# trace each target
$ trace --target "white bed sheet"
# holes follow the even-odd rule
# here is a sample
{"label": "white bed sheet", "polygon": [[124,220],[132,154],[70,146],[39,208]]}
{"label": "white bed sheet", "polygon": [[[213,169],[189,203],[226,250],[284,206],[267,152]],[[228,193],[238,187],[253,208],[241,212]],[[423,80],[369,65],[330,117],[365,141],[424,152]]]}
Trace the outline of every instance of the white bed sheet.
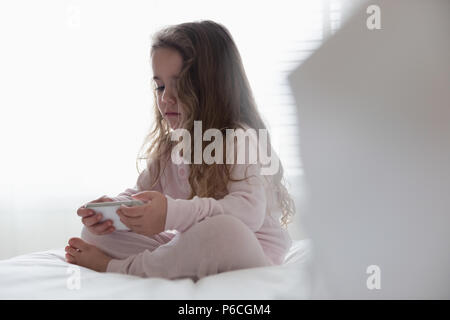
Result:
{"label": "white bed sheet", "polygon": [[[0,260],[0,299],[167,299],[188,300],[203,299],[207,300],[224,299],[263,299],[311,299],[311,278],[310,273],[311,251],[311,240],[296,240],[293,244],[283,264],[279,266],[246,269],[227,272],[203,278],[196,282],[189,279],[169,280],[161,278],[142,278],[134,276],[111,273],[99,273],[86,268],[76,266],[66,263],[64,257],[64,249],[57,249],[27,254],[4,260]],[[80,275],[80,289],[69,289],[68,281],[75,275],[69,271],[79,267]]]}

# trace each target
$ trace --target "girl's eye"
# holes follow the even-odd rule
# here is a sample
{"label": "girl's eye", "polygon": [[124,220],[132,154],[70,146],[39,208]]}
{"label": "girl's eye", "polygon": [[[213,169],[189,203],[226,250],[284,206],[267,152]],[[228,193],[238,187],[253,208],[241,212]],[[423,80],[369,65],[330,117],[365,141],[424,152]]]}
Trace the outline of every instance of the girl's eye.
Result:
{"label": "girl's eye", "polygon": [[155,90],[161,92],[166,88],[163,86],[158,86],[160,87],[156,87]]}

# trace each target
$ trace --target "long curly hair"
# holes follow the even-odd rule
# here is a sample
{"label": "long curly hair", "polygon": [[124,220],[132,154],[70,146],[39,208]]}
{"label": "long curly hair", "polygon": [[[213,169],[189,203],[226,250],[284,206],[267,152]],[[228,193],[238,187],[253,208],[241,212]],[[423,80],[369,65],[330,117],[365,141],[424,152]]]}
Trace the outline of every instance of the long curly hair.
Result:
{"label": "long curly hair", "polygon": [[[167,48],[176,50],[184,60],[176,85],[178,98],[181,103],[185,116],[180,127],[187,129],[193,138],[194,121],[201,121],[203,133],[210,128],[215,128],[224,133],[226,129],[242,128],[242,124],[254,129],[258,133],[260,129],[267,129],[260,115],[242,63],[241,56],[229,31],[222,25],[209,20],[185,23],[165,27],[153,35],[151,50],[151,57],[157,48]],[[158,182],[169,160],[172,149],[176,142],[171,140],[171,130],[167,122],[160,113],[157,106],[157,97],[154,89],[154,108],[156,121],[145,138],[137,158],[137,169],[139,160],[145,160],[147,165],[155,164],[156,170],[152,187]],[[236,181],[230,177],[231,167],[226,162],[209,164],[196,164],[191,161],[188,181],[192,190],[190,200],[195,196],[222,199],[228,192],[227,187],[228,181]],[[279,171],[273,176],[264,176],[277,196],[282,214],[280,224],[286,227],[295,211],[295,205],[286,187],[281,162],[279,162]],[[274,152],[270,144],[270,135],[268,141],[268,149]],[[222,155],[226,156],[226,143],[222,143],[225,149]],[[202,144],[203,150],[207,144],[203,140]]]}

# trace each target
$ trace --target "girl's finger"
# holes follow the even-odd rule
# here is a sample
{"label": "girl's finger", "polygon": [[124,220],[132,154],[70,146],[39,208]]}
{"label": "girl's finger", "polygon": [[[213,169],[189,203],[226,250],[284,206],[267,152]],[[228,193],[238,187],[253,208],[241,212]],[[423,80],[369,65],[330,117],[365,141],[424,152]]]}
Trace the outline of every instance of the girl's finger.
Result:
{"label": "girl's finger", "polygon": [[99,223],[95,225],[90,227],[91,228],[95,231],[96,234],[98,234],[102,233],[107,230],[107,229],[113,225],[113,222],[111,220],[107,220],[107,221],[100,223]]}
{"label": "girl's finger", "polygon": [[119,214],[120,220],[123,224],[134,231],[135,228],[140,226],[141,225],[140,220],[137,220],[133,218],[128,218],[122,214]]}
{"label": "girl's finger", "polygon": [[129,218],[127,218],[122,214],[118,214],[121,222],[126,226],[131,229],[130,227],[130,223],[128,219]]}
{"label": "girl's finger", "polygon": [[105,235],[111,233],[115,231],[115,227],[113,226],[110,227],[106,230],[103,232],[99,234],[101,235]]}
{"label": "girl's finger", "polygon": [[92,214],[95,213],[92,209],[89,209],[85,207],[88,204],[93,203],[106,202],[113,201],[112,199],[106,196],[103,196],[99,198],[89,202],[80,207],[77,211],[77,214],[80,216],[84,217]]}
{"label": "girl's finger", "polygon": [[117,211],[122,213],[125,216],[129,218],[138,218],[143,216],[144,214],[144,206],[128,207],[124,205],[121,205],[119,209]]}
{"label": "girl's finger", "polygon": [[84,208],[82,207],[77,210],[77,215],[81,217],[87,217],[92,215],[96,213],[92,210],[87,208]]}
{"label": "girl's finger", "polygon": [[102,214],[98,213],[99,214],[94,214],[94,215],[82,218],[82,222],[85,226],[89,227],[93,226],[98,223],[99,223],[102,218]]}

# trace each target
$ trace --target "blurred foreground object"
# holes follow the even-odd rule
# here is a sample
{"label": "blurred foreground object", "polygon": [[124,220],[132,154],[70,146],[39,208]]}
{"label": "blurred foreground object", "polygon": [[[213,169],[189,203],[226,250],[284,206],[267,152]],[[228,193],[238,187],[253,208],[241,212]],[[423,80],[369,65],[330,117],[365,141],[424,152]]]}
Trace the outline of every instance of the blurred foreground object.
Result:
{"label": "blurred foreground object", "polygon": [[[389,0],[368,2],[361,6],[336,34],[328,39],[307,61],[298,67],[289,77],[299,112],[302,160],[311,200],[305,224],[314,244],[316,280],[323,281],[326,285],[317,287],[316,298],[362,299],[450,299],[450,6],[450,1]],[[369,28],[371,16],[367,8],[375,4],[380,10],[380,29]]]}

